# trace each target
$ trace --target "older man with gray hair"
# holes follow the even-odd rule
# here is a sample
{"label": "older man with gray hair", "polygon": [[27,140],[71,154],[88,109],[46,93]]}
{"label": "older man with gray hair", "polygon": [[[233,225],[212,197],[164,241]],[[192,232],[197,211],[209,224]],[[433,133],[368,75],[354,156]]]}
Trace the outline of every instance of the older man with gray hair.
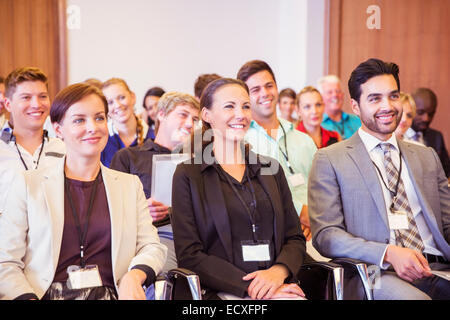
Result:
{"label": "older man with gray hair", "polygon": [[336,75],[326,75],[318,80],[317,86],[323,98],[325,106],[325,112],[323,116],[322,127],[328,130],[338,132],[343,139],[346,139],[350,137],[358,130],[361,125],[361,122],[358,116],[344,112],[342,109],[343,106],[344,94],[341,88],[341,81]]}

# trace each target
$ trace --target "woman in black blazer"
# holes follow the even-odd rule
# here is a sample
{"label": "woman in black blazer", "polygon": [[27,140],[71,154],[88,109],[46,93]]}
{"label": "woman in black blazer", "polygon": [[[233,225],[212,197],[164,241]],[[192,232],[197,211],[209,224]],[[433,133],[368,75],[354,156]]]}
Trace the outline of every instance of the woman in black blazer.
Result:
{"label": "woman in black blazer", "polygon": [[203,127],[202,132],[204,139],[212,136],[213,143],[203,143],[201,150],[195,150],[195,157],[189,161],[178,165],[173,178],[172,206],[173,210],[172,221],[176,254],[179,266],[190,269],[199,275],[202,287],[209,289],[211,293],[222,292],[242,297],[249,295],[252,299],[293,298],[305,296],[296,282],[296,276],[303,262],[306,250],[305,242],[284,173],[278,161],[254,154],[243,142],[251,121],[250,103],[247,85],[239,80],[223,78],[214,81],[206,87],[200,101]]}

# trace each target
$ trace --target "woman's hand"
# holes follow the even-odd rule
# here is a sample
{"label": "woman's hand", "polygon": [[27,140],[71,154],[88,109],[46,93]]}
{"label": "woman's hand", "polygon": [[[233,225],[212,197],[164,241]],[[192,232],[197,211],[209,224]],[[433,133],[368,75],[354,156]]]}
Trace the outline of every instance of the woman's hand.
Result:
{"label": "woman's hand", "polygon": [[133,269],[126,273],[121,279],[118,292],[119,300],[146,300],[145,292],[142,286],[146,279],[146,274],[141,270],[137,269]]}
{"label": "woman's hand", "polygon": [[247,290],[249,296],[253,299],[269,299],[284,285],[284,280],[288,277],[289,273],[287,268],[283,265],[279,264],[275,264],[270,268],[266,270],[261,270],[248,274],[242,278],[246,281],[252,280]]}
{"label": "woman's hand", "polygon": [[163,219],[167,216],[169,207],[160,202],[157,201],[152,198],[148,198],[150,199],[147,199],[150,213],[153,219],[153,221],[158,221]]}
{"label": "woman's hand", "polygon": [[272,299],[295,298],[299,297],[305,297],[305,295],[301,288],[298,285],[294,283],[289,283],[291,284],[284,284],[278,288],[271,298]]}

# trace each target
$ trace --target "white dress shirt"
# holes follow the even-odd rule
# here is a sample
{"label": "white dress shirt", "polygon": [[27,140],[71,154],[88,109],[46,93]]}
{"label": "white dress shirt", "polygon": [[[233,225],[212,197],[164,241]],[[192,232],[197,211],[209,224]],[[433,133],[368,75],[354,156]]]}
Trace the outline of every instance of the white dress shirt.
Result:
{"label": "white dress shirt", "polygon": [[[26,171],[25,164],[28,170],[55,165],[58,159],[62,158],[65,154],[65,146],[64,142],[57,138],[49,138],[47,137],[41,145],[31,154],[20,145],[15,143],[15,140],[12,138],[5,141],[0,140],[0,213],[1,213],[7,198],[7,193],[16,171]],[[9,129],[5,128],[4,131],[11,132]],[[6,135],[2,135],[2,139],[4,139]],[[23,160],[22,163],[21,156]]]}
{"label": "white dress shirt", "polygon": [[[359,128],[358,133],[366,148],[370,157],[380,171],[376,170],[378,178],[383,190],[383,195],[385,200],[386,210],[386,214],[389,212],[392,199],[390,192],[386,188],[382,180],[383,179],[387,183],[386,169],[384,163],[384,153],[378,145],[381,143],[389,143],[393,145],[396,150],[391,150],[391,157],[395,168],[399,169],[400,165],[400,154],[396,138],[394,134],[386,141],[382,141]],[[425,247],[424,252],[430,254],[442,256],[442,253],[438,250],[433,238],[432,234],[423,216],[422,210],[416,192],[412,183],[411,175],[404,159],[402,156],[402,167],[401,178],[403,182],[408,201],[418,228],[421,238]],[[396,245],[396,240],[394,231],[391,228],[390,237],[390,244]],[[383,264],[384,254],[380,264],[385,269],[389,265]]]}

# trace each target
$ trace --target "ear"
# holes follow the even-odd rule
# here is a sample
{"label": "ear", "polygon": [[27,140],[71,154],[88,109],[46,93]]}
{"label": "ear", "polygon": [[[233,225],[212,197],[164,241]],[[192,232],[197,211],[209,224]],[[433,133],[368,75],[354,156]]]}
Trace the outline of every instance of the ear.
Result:
{"label": "ear", "polygon": [[4,105],[6,110],[7,110],[10,114],[12,109],[11,106],[11,102],[5,95],[4,100]]}
{"label": "ear", "polygon": [[354,113],[359,116],[360,116],[360,108],[359,104],[356,100],[352,99],[351,100],[351,106],[353,113]]}
{"label": "ear", "polygon": [[203,121],[209,123],[211,123],[211,114],[210,110],[206,108],[202,108],[201,113],[202,122]]}
{"label": "ear", "polygon": [[133,107],[135,105],[136,101],[136,96],[134,92],[129,92],[131,93],[131,97],[132,101],[131,100]]}
{"label": "ear", "polygon": [[156,117],[159,121],[161,124],[161,122],[166,116],[166,114],[161,110],[157,113]]}
{"label": "ear", "polygon": [[60,123],[54,122],[56,123],[52,123],[52,124],[56,137],[62,140],[63,142],[64,140],[62,133],[61,127],[62,127]]}

